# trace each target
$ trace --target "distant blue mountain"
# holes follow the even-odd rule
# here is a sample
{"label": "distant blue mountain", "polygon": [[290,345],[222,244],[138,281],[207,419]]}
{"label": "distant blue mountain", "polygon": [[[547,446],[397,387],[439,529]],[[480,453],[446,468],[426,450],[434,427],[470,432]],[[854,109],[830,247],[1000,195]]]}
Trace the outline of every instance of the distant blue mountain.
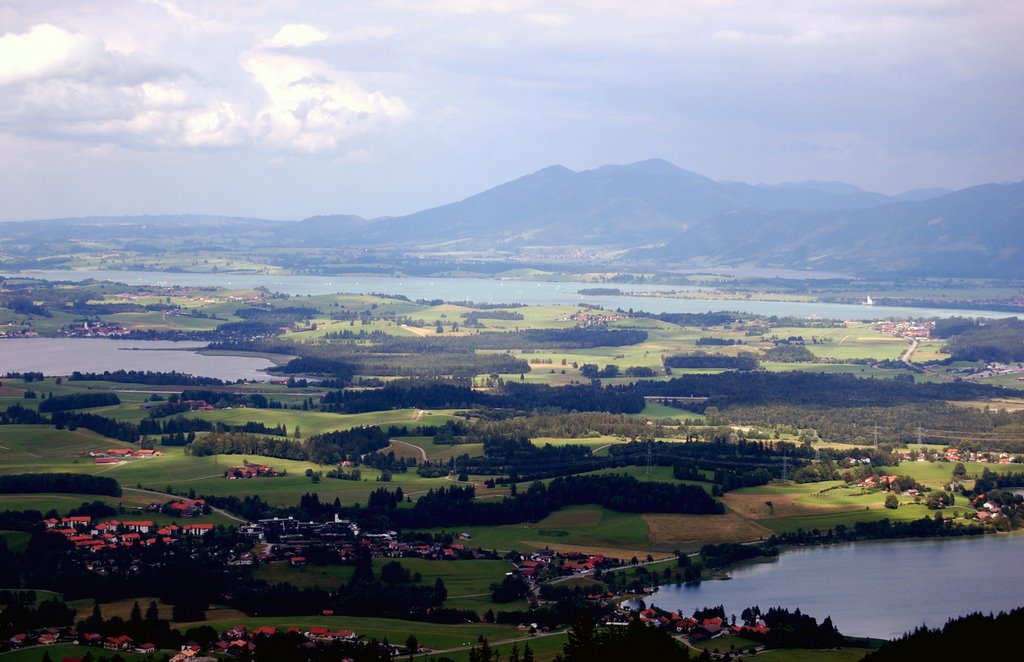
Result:
{"label": "distant blue mountain", "polygon": [[610,165],[579,172],[553,165],[457,202],[400,217],[367,220],[356,216],[318,216],[295,222],[213,216],[161,216],[94,218],[0,223],[0,249],[44,242],[47,246],[31,255],[65,254],[83,240],[98,238],[141,249],[151,240],[201,241],[210,249],[315,247],[319,249],[393,249],[398,252],[497,251],[501,254],[551,254],[553,248],[611,249],[625,259],[654,269],[669,266],[756,266],[847,271],[853,273],[1024,278],[1024,183],[989,184],[952,192],[942,189],[921,189],[890,197],[840,182],[806,181],[769,186],[717,181],[658,159],[623,165]]}

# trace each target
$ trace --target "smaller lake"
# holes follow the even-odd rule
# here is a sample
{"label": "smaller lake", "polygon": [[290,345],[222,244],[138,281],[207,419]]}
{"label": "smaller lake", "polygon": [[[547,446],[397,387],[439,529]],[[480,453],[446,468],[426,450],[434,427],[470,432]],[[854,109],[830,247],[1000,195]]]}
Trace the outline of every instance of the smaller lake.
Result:
{"label": "smaller lake", "polygon": [[821,622],[827,615],[844,635],[863,637],[895,638],[923,624],[933,628],[943,626],[948,619],[974,612],[997,613],[1024,605],[1024,536],[999,535],[968,539],[867,542],[798,549],[781,554],[777,562],[747,565],[731,572],[732,579],[705,581],[698,584],[663,586],[646,600],[647,604],[689,615],[699,608],[723,605],[727,615],[739,615],[747,607],[758,605],[763,611],[775,606],[801,610]]}
{"label": "smaller lake", "polygon": [[128,341],[104,339],[69,338],[18,338],[14,339],[0,339],[0,374],[10,372],[40,372],[48,376],[64,376],[75,372],[97,372],[123,370],[166,372],[175,371],[192,375],[217,378],[227,381],[245,380],[266,381],[270,378],[265,370],[275,365],[266,358],[242,356],[210,356],[199,354],[196,350],[205,347],[205,343],[169,341]]}

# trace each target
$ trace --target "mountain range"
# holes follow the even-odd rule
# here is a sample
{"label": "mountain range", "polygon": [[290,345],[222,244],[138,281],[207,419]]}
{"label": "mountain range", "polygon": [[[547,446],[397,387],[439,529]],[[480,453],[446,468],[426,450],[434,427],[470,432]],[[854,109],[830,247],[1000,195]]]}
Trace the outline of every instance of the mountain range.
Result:
{"label": "mountain range", "polygon": [[208,237],[229,233],[231,246],[381,248],[420,253],[490,252],[511,257],[548,252],[557,247],[600,251],[632,264],[663,266],[754,266],[837,271],[862,275],[895,274],[941,276],[1024,278],[1024,182],[981,185],[961,190],[923,189],[889,197],[840,182],[809,181],[768,186],[713,180],[657,159],[626,165],[610,165],[578,172],[559,166],[549,167],[457,202],[399,217],[366,219],[355,216],[318,216],[295,222],[205,216],[92,218],[0,223],[0,249],[31,238],[37,241],[69,241],[137,235],[144,240],[182,233],[185,228],[202,228]]}

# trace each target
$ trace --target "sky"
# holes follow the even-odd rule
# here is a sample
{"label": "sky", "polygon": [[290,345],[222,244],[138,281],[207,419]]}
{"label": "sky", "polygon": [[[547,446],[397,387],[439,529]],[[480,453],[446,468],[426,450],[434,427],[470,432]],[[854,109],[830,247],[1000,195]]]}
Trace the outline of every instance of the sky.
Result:
{"label": "sky", "polygon": [[888,194],[929,186],[959,188],[987,182],[1024,180],[1024,3],[1019,0],[543,0],[137,0],[0,0],[0,220],[74,216],[193,213],[295,220],[317,214],[400,215],[455,201],[556,163],[575,170],[660,158],[715,179],[764,183],[836,179]]}

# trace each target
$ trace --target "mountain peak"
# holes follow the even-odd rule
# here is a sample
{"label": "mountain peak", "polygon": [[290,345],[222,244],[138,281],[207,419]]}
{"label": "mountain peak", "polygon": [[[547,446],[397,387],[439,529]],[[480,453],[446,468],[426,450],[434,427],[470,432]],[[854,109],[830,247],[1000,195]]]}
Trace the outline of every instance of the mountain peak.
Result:
{"label": "mountain peak", "polygon": [[708,179],[702,175],[685,170],[661,158],[652,158],[625,165],[608,165],[600,167],[592,171],[597,173],[624,172],[637,174],[697,178],[704,180]]}

